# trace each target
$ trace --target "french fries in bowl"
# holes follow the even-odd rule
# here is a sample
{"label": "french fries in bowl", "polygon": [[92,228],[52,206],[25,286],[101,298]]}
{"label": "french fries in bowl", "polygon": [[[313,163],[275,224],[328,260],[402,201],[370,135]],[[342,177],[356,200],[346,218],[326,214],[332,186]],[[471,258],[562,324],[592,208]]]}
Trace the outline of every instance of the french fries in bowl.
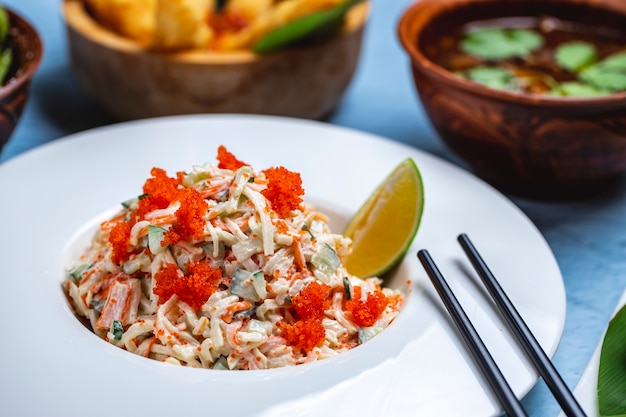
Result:
{"label": "french fries in bowl", "polygon": [[358,63],[364,28],[368,15],[369,1],[349,0],[63,0],[63,14],[66,24],[72,70],[79,86],[116,120],[125,120],[181,114],[202,113],[243,113],[268,114],[313,119],[323,118],[337,106],[350,82]]}

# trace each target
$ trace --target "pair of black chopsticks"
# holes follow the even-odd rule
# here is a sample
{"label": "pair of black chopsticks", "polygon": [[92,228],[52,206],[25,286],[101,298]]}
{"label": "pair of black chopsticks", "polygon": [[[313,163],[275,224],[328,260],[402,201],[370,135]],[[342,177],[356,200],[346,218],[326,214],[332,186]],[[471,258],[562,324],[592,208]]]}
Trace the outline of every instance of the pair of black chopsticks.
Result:
{"label": "pair of black chopsticks", "polygon": [[[567,416],[572,417],[585,417],[586,415],[544,351],[541,347],[528,327],[507,296],[466,234],[462,234],[457,237],[460,244],[487,289],[511,330]],[[427,250],[420,250],[417,255],[443,302],[485,376],[507,415],[511,417],[523,416],[527,415],[503,375],[449,286],[437,267]]]}

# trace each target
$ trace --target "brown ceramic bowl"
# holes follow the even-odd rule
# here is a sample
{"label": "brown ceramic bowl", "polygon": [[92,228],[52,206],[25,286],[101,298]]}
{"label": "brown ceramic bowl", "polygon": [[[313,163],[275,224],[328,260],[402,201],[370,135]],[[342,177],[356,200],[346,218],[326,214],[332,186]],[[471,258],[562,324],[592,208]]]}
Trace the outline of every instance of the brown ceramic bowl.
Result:
{"label": "brown ceramic bowl", "polygon": [[313,119],[319,119],[331,112],[338,103],[350,82],[358,62],[368,10],[367,1],[355,7],[348,12],[346,26],[341,35],[323,43],[259,56],[247,51],[224,53],[197,51],[170,54],[150,52],[131,40],[120,36],[100,25],[87,11],[82,0],[64,0],[63,6],[65,22],[67,26],[72,69],[80,85],[107,112],[116,119],[123,120],[191,113],[245,113],[266,114]]}
{"label": "brown ceramic bowl", "polygon": [[5,6],[10,18],[10,28],[8,34],[8,46],[13,52],[13,62],[5,83],[0,88],[0,150],[9,140],[21,116],[29,95],[30,83],[41,61],[43,48],[40,36],[30,23]]}
{"label": "brown ceramic bowl", "polygon": [[410,58],[414,81],[420,100],[434,127],[450,149],[465,161],[476,174],[499,188],[515,193],[541,197],[585,193],[622,176],[626,168],[626,92],[592,98],[557,97],[492,89],[456,76],[434,63],[426,52],[426,46],[433,43],[440,34],[471,21],[512,16],[551,15],[562,19],[604,24],[623,31],[626,27],[626,0],[421,0],[408,7],[398,23],[398,35],[402,45]]}

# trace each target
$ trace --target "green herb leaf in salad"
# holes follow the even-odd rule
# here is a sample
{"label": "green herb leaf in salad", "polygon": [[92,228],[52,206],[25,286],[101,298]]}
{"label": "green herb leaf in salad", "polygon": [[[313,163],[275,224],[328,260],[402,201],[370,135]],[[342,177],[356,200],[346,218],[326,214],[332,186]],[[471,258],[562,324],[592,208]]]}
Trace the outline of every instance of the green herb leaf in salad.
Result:
{"label": "green herb leaf in salad", "polygon": [[314,39],[319,40],[333,35],[340,29],[344,22],[345,14],[354,6],[364,0],[349,0],[334,7],[328,10],[312,13],[290,22],[271,31],[262,37],[252,46],[252,50],[256,53],[267,53],[292,46],[299,43]]}
{"label": "green herb leaf in salad", "polygon": [[111,328],[111,332],[114,336],[114,340],[118,341],[121,340],[123,333],[123,326],[121,321],[117,320],[113,320]]}
{"label": "green herb leaf in salad", "polygon": [[591,44],[587,42],[578,41],[576,42],[566,42],[559,45],[555,51],[555,62],[563,69],[576,73],[580,71],[584,68],[595,63],[598,58],[598,54],[596,48]]}
{"label": "green herb leaf in salad", "polygon": [[615,417],[626,416],[626,305],[619,310],[609,324],[602,343],[599,366],[597,390],[598,398],[598,408],[600,417]]}
{"label": "green herb leaf in salad", "polygon": [[343,277],[343,283],[345,296],[346,300],[351,300],[352,298],[352,290],[350,281],[348,277]]}
{"label": "green herb leaf in salad", "polygon": [[544,42],[543,37],[535,31],[527,29],[515,28],[498,28],[488,27],[469,31],[460,42],[460,47],[464,52],[477,57],[488,60],[494,60],[525,56],[533,50],[542,46]]}

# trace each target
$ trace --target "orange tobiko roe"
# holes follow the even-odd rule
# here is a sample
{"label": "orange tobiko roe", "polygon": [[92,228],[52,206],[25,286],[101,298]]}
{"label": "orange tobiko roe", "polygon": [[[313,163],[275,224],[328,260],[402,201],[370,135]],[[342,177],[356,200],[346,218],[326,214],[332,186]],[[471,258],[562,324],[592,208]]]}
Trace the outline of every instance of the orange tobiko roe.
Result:
{"label": "orange tobiko roe", "polygon": [[369,327],[374,325],[387,306],[388,300],[386,296],[378,289],[376,291],[368,293],[367,297],[364,301],[361,296],[362,294],[361,287],[355,286],[353,289],[353,293],[352,298],[345,303],[346,310],[350,311],[352,314],[352,321],[356,324],[362,327]]}
{"label": "orange tobiko roe", "polygon": [[222,145],[221,144],[218,148],[217,158],[218,162],[218,168],[223,169],[227,169],[235,171],[239,168],[248,164],[239,160]]}
{"label": "orange tobiko roe", "polygon": [[113,248],[112,261],[119,264],[129,258],[126,248],[130,234],[130,230],[135,223],[144,219],[147,214],[155,210],[167,208],[172,202],[180,201],[180,206],[175,213],[176,222],[162,241],[162,245],[174,244],[180,240],[189,240],[198,239],[203,235],[205,226],[204,215],[208,209],[208,203],[194,187],[181,187],[184,174],[179,172],[175,178],[168,177],[165,170],[156,167],[151,170],[152,177],[147,179],[143,187],[144,194],[139,199],[138,208],[131,213],[130,222],[119,221],[112,230],[109,241]]}
{"label": "orange tobiko roe", "polygon": [[179,240],[191,240],[198,239],[203,236],[205,223],[204,215],[208,209],[208,203],[195,188],[189,187],[179,191],[180,207],[175,213],[177,221],[170,230],[161,244],[164,246],[168,244],[174,244]]}
{"label": "orange tobiko roe", "polygon": [[111,261],[116,264],[120,264],[128,259],[131,252],[128,249],[128,242],[130,238],[131,226],[127,221],[120,221],[115,224],[111,230],[109,236],[109,241],[112,248]]}
{"label": "orange tobiko roe", "polygon": [[304,320],[311,319],[322,320],[325,315],[325,311],[330,308],[331,302],[329,298],[331,290],[331,287],[323,283],[318,283],[317,281],[313,281],[292,298],[292,304],[299,317]]}
{"label": "orange tobiko roe", "polygon": [[305,320],[300,320],[291,325],[284,322],[279,322],[278,326],[281,331],[281,337],[285,340],[288,345],[307,351],[311,350],[325,339],[325,330],[320,320],[312,319]]}
{"label": "orange tobiko roe", "polygon": [[185,277],[177,266],[173,264],[169,264],[154,275],[156,284],[153,289],[153,293],[159,296],[159,304],[162,304],[171,298],[174,294],[178,296],[180,300],[188,304],[196,311],[200,311],[203,305],[216,290],[222,278],[222,270],[212,268],[206,262],[196,261],[189,265],[189,275]]}
{"label": "orange tobiko roe", "polygon": [[274,211],[282,217],[288,216],[289,212],[300,207],[304,193],[302,186],[302,182],[300,174],[295,172],[290,171],[281,166],[280,167],[270,168],[263,171],[268,181],[267,189],[260,191],[270,202]]}
{"label": "orange tobiko roe", "polygon": [[137,209],[134,214],[133,219],[136,222],[143,219],[145,215],[157,209],[163,209],[168,207],[172,202],[178,200],[180,180],[177,178],[172,178],[168,177],[165,170],[156,167],[151,170],[152,177],[147,179],[143,187],[144,195],[140,198]]}

